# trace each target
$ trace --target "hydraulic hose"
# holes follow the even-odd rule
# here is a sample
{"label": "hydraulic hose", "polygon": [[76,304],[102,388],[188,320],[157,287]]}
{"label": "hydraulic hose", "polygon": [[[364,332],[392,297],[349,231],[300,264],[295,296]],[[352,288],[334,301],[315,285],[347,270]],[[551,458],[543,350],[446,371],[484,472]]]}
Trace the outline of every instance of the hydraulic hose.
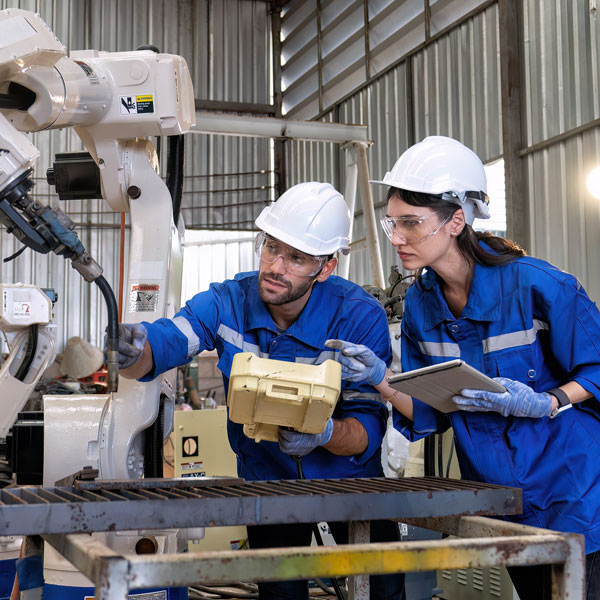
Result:
{"label": "hydraulic hose", "polygon": [[24,358],[15,375],[15,378],[20,381],[24,381],[25,378],[34,359],[37,348],[38,328],[38,324],[32,324],[29,329],[27,345]]}
{"label": "hydraulic hose", "polygon": [[104,277],[102,275],[94,279],[94,283],[100,288],[107,306],[108,317],[107,336],[107,359],[108,381],[108,391],[112,392],[116,392],[118,388],[119,354],[119,335],[118,306],[112,289]]}
{"label": "hydraulic hose", "polygon": [[183,189],[184,163],[184,135],[177,135],[175,136],[168,136],[167,159],[167,167],[166,184],[172,198],[173,210],[173,221],[177,228],[181,207]]}

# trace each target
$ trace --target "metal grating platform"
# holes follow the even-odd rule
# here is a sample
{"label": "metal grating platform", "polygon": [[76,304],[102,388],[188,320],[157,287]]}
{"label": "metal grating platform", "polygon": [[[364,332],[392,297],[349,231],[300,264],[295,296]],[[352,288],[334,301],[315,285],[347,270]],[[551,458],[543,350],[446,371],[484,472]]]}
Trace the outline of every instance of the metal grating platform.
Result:
{"label": "metal grating platform", "polygon": [[521,513],[521,489],[439,478],[293,480],[246,482],[240,479],[201,478],[191,479],[81,482],[69,487],[26,487],[0,490],[0,535],[26,535],[120,530],[127,529],[165,529],[191,527],[267,524],[331,521],[349,521],[471,515],[508,515]]}

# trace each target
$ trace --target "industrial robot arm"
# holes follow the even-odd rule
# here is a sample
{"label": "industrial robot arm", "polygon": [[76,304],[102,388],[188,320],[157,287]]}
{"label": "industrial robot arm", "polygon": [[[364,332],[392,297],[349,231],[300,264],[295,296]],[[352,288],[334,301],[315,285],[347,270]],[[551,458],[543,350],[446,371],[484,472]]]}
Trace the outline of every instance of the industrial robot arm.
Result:
{"label": "industrial robot arm", "polygon": [[[74,52],[67,58],[65,48],[38,14],[18,9],[6,9],[0,12],[0,219],[26,246],[44,254],[52,251],[69,259],[86,280],[99,286],[107,303],[109,315],[107,364],[109,373],[109,389],[116,392],[118,377],[118,329],[116,303],[110,286],[102,276],[102,269],[87,252],[73,230],[73,223],[63,211],[43,205],[27,196],[32,184],[30,177],[38,151],[22,133],[73,126],[99,168],[102,194],[114,211],[130,211],[130,198],[139,198],[143,191],[138,182],[145,180],[149,185],[166,187],[156,172],[157,164],[154,148],[142,136],[181,135],[194,123],[193,89],[185,60],[178,56],[145,51],[110,53],[89,50]],[[148,177],[147,170],[154,171],[157,180]]]}
{"label": "industrial robot arm", "polygon": [[[94,161],[93,170],[100,181],[75,189],[72,198],[98,198],[98,189],[113,211],[129,213],[130,232],[129,263],[123,322],[132,323],[172,316],[179,307],[182,264],[182,229],[179,225],[176,190],[181,191],[182,166],[165,183],[158,172],[158,157],[148,136],[168,136],[173,156],[181,156],[183,135],[195,121],[194,92],[186,62],[182,57],[148,50],[112,53],[91,50],[71,51],[70,55],[38,14],[18,9],[0,10],[0,219],[25,245],[42,252],[52,251],[70,259],[86,280],[98,283],[109,302],[108,352],[109,390],[116,391],[118,363],[117,303],[100,267],[93,261],[73,231],[71,222],[61,210],[47,207],[29,197],[31,170],[39,152],[22,133],[72,126]],[[44,476],[52,482],[82,467],[81,460],[98,468],[103,478],[140,477],[145,470],[144,457],[150,455],[143,445],[159,435],[144,433],[157,419],[160,405],[173,405],[175,372],[168,372],[149,384],[120,379],[118,393],[111,394],[100,414],[88,410],[92,423],[70,439],[59,459],[44,465]],[[45,439],[60,431],[60,423],[71,414],[54,402],[55,411],[45,411]],[[63,162],[52,178],[58,192],[72,182]],[[93,190],[94,195],[83,195],[84,188]],[[169,420],[165,417],[164,430],[170,430]],[[159,439],[153,447],[162,448]],[[65,437],[57,433],[62,444]]]}

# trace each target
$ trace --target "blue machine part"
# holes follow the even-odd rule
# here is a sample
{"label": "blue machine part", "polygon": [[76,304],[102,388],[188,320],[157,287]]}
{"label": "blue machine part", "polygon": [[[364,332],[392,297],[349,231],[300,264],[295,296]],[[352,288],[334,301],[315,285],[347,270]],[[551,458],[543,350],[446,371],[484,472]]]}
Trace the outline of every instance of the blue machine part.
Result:
{"label": "blue machine part", "polygon": [[12,589],[16,571],[15,562],[16,564],[16,559],[0,560],[0,600],[8,600],[10,596]]}
{"label": "blue machine part", "polygon": [[[44,584],[43,600],[94,600],[94,587],[74,587],[48,584]],[[177,588],[138,590],[131,590],[129,596],[129,600],[188,600],[188,587],[177,587]]]}

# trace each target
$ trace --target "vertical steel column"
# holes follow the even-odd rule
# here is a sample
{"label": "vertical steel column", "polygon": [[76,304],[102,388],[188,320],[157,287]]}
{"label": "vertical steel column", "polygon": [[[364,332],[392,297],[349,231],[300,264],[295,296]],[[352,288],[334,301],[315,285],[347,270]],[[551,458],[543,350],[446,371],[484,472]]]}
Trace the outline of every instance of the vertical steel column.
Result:
{"label": "vertical steel column", "polygon": [[130,563],[127,557],[120,555],[91,536],[86,534],[72,534],[68,535],[56,534],[50,534],[42,536],[48,543],[95,584],[95,600],[128,600],[131,582],[129,576]]}
{"label": "vertical steel column", "polygon": [[360,142],[361,143],[354,143],[357,153],[358,171],[358,183],[360,188],[363,213],[371,270],[372,284],[383,289],[386,287],[378,238],[373,199],[369,182],[369,170],[366,152],[368,144]]}
{"label": "vertical steel column", "polygon": [[96,583],[94,600],[129,600],[130,583],[128,577],[129,563],[124,557],[110,557],[101,559],[99,576]]}
{"label": "vertical steel column", "polygon": [[[349,209],[351,219],[349,237],[351,243],[353,239],[354,218],[356,201],[356,192],[358,173],[356,150],[353,144],[349,144],[342,147],[345,157],[345,166],[346,170],[344,196]],[[338,265],[337,274],[347,280],[349,276],[350,259],[351,255],[350,253],[346,255],[340,254],[338,260]]]}
{"label": "vertical steel column", "polygon": [[[370,595],[369,578],[367,573],[362,575],[353,575],[349,577],[348,590],[348,600],[369,600]],[[349,531],[349,544],[362,544],[370,542],[370,521],[353,521],[348,523]]]}
{"label": "vertical steel column", "polygon": [[[275,109],[275,118],[282,118],[282,95],[281,82],[282,78],[281,59],[281,0],[279,0],[271,5],[271,36],[273,87],[273,102]],[[276,137],[273,142],[273,160],[274,162],[273,167],[276,177],[276,196],[281,196],[287,187],[286,181],[285,158],[285,140]]]}
{"label": "vertical steel column", "polygon": [[321,12],[322,14],[321,4],[321,0],[316,0],[316,10],[317,32],[317,40],[318,62],[317,66],[318,70],[318,97],[319,113],[322,113],[324,108],[323,72],[322,45]]}
{"label": "vertical steel column", "polygon": [[502,131],[503,152],[505,167],[507,235],[526,249],[531,250],[531,237],[529,231],[529,216],[523,181],[523,160],[520,156],[519,152],[523,146],[522,140],[523,132],[521,102],[520,34],[521,25],[519,0],[499,0],[499,28],[501,79]]}
{"label": "vertical steel column", "polygon": [[552,600],[558,600],[567,598],[571,598],[584,600],[586,595],[585,568],[586,561],[585,552],[580,540],[575,535],[563,534],[568,544],[568,555],[565,563],[552,564]]}
{"label": "vertical steel column", "polygon": [[364,30],[365,52],[365,81],[369,80],[371,76],[370,53],[370,43],[369,20],[369,0],[363,0],[363,8]]}

